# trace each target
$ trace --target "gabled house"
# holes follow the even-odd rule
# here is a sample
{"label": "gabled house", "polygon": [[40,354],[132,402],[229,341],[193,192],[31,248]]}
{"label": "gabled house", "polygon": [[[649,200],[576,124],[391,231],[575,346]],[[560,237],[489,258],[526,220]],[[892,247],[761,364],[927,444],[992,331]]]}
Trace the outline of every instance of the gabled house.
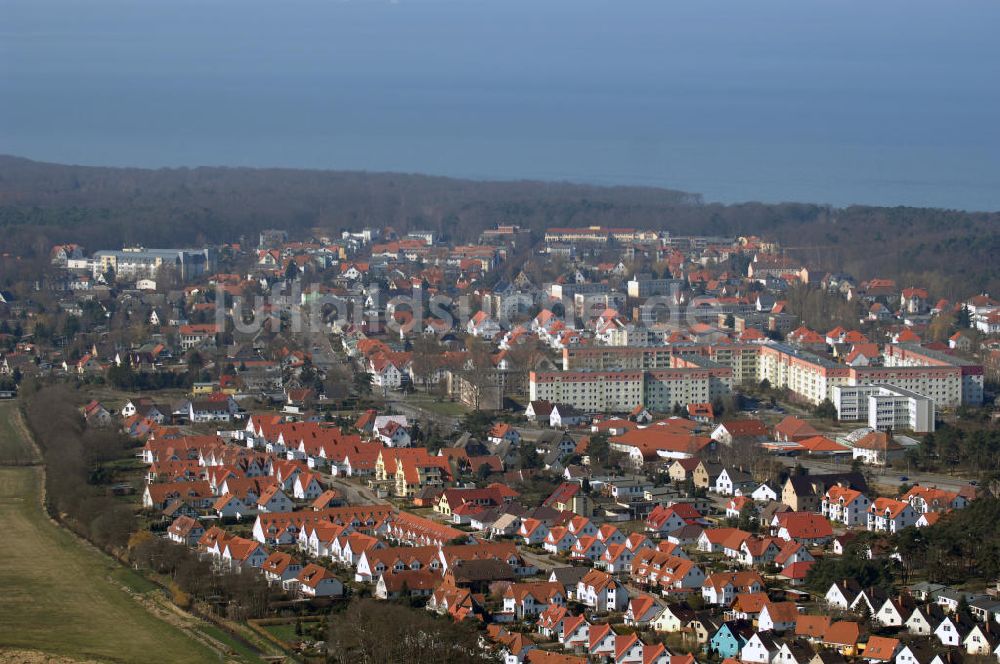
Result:
{"label": "gabled house", "polygon": [[986,623],[973,625],[961,644],[966,654],[976,656],[991,656],[1000,646],[1000,631],[996,622],[991,621]]}
{"label": "gabled house", "polygon": [[588,656],[596,661],[602,661],[603,658],[612,658],[615,653],[616,634],[611,628],[611,624],[594,624],[590,626],[589,633],[589,642],[587,650]]}
{"label": "gabled house", "polygon": [[231,569],[238,572],[245,568],[260,568],[268,557],[268,553],[258,542],[239,537],[234,537],[225,543],[221,549],[221,561]]}
{"label": "gabled house", "polygon": [[558,639],[563,644],[562,636],[565,632],[564,628],[568,620],[573,618],[566,606],[551,604],[544,609],[538,616],[537,625],[537,632],[552,640]]}
{"label": "gabled house", "polygon": [[546,581],[544,582],[531,582],[510,584],[503,595],[503,613],[519,620],[538,615],[548,606],[552,604],[564,606],[566,602],[565,591],[561,584]]}
{"label": "gabled house", "polygon": [[751,536],[742,542],[735,558],[743,565],[749,567],[758,567],[773,562],[780,551],[778,544],[779,540],[775,538],[767,537]]}
{"label": "gabled house", "polygon": [[899,639],[873,635],[868,638],[863,651],[863,657],[865,661],[875,663],[890,663],[894,661],[901,645]]}
{"label": "gabled house", "polygon": [[528,517],[522,519],[517,532],[519,538],[523,540],[524,544],[529,546],[542,544],[546,541],[550,531],[547,525],[541,520]]}
{"label": "gabled house", "polygon": [[867,523],[870,500],[860,491],[837,485],[830,488],[824,496],[821,505],[821,514],[828,519],[852,527],[865,526]]}
{"label": "gabled house", "polygon": [[263,489],[257,501],[256,508],[259,512],[279,513],[283,513],[292,511],[294,504],[281,490],[279,486],[276,484]]}
{"label": "gabled house", "polygon": [[[659,505],[653,508],[645,522],[645,527],[646,531],[662,537],[689,524],[691,522],[680,514],[686,508],[681,508],[679,503],[677,510],[672,507],[666,507]],[[697,514],[696,518],[700,518],[701,514]]]}
{"label": "gabled house", "polygon": [[565,649],[570,650],[575,650],[588,648],[590,644],[590,631],[591,625],[584,615],[565,618],[562,628],[558,635],[558,639]]}
{"label": "gabled house", "polygon": [[724,467],[715,478],[714,484],[711,488],[712,491],[723,496],[733,496],[737,490],[747,486],[751,481],[749,473],[732,468]]}
{"label": "gabled house", "polygon": [[661,608],[660,612],[654,617],[650,624],[651,628],[655,631],[667,633],[678,633],[686,629],[689,623],[695,619],[696,615],[693,609],[685,602],[678,602],[674,603],[669,603]]}
{"label": "gabled house", "polygon": [[548,552],[556,555],[570,551],[577,542],[577,537],[564,526],[555,526],[549,529],[542,546]]}
{"label": "gabled house", "polygon": [[962,645],[965,639],[969,634],[975,624],[973,621],[955,614],[949,614],[944,617],[935,629],[933,633],[938,640],[944,646],[956,647]]}
{"label": "gabled house", "polygon": [[795,628],[798,618],[798,611],[795,602],[768,602],[762,609],[758,618],[758,629],[762,632],[786,632]]}
{"label": "gabled house", "polygon": [[[293,484],[292,493],[295,499],[314,501],[320,497],[324,492],[323,486],[319,483],[319,476],[313,473],[299,473],[296,477]],[[324,507],[329,506],[329,500]],[[331,501],[336,497],[331,496]]]}
{"label": "gabled house", "polygon": [[661,613],[663,608],[653,596],[646,594],[642,594],[630,599],[624,618],[626,626],[642,628],[647,626]]}
{"label": "gabled house", "polygon": [[764,581],[758,572],[752,571],[714,573],[705,578],[702,585],[702,596],[705,602],[712,605],[729,606],[739,593],[760,593],[764,587]]}
{"label": "gabled house", "polygon": [[739,419],[722,422],[714,429],[711,435],[711,439],[728,446],[744,443],[758,443],[765,442],[769,436],[769,432],[766,426],[761,420],[753,419]]}
{"label": "gabled house", "polygon": [[829,588],[825,595],[825,600],[828,606],[845,611],[847,611],[861,592],[860,586],[852,579],[844,579],[846,580],[836,582]]}
{"label": "gabled house", "polygon": [[906,621],[912,614],[916,606],[912,598],[908,595],[899,594],[885,599],[883,603],[874,610],[872,614],[872,620],[885,627],[902,627]]}
{"label": "gabled house", "polygon": [[194,546],[205,533],[205,528],[195,519],[189,516],[178,516],[171,524],[168,529],[167,533],[170,540],[186,546]]}
{"label": "gabled house", "polygon": [[297,577],[302,568],[301,564],[289,554],[284,552],[275,552],[270,554],[261,566],[261,570],[269,584],[283,584],[284,582]]}
{"label": "gabled house", "polygon": [[872,431],[856,441],[852,451],[853,459],[858,460],[867,465],[884,466],[903,457],[904,447],[889,433],[882,431]]}
{"label": "gabled house", "polygon": [[344,596],[344,585],[330,570],[315,564],[311,563],[304,566],[295,578],[298,585],[298,591],[305,597],[315,597]]}
{"label": "gabled house", "polygon": [[858,649],[858,643],[860,636],[860,627],[858,623],[847,621],[838,621],[831,624],[823,638],[822,645],[827,648],[834,650],[847,657],[855,655]]}
{"label": "gabled house", "polygon": [[815,655],[814,651],[808,642],[800,639],[782,641],[778,646],[778,652],[771,661],[777,664],[809,664]]}
{"label": "gabled house", "polygon": [[906,631],[912,634],[923,636],[932,636],[937,625],[944,619],[944,610],[937,604],[932,603],[915,607],[905,619],[903,625]]}
{"label": "gabled house", "polygon": [[628,592],[624,585],[612,576],[597,569],[590,571],[579,581],[576,594],[576,600],[581,603],[599,613],[624,611],[627,607],[629,598]]}
{"label": "gabled house", "polygon": [[833,531],[829,522],[819,515],[811,512],[785,512],[780,514],[776,514],[772,522],[772,527],[776,528],[778,538],[788,541],[793,540],[808,546],[823,546],[833,539]]}
{"label": "gabled house", "polygon": [[779,647],[768,633],[758,632],[751,635],[740,651],[740,661],[746,664],[769,664],[779,651]]}
{"label": "gabled house", "polygon": [[606,546],[598,537],[592,536],[584,536],[579,538],[574,542],[569,551],[571,558],[575,560],[588,561],[592,565],[597,562],[606,550]]}
{"label": "gabled house", "polygon": [[709,644],[710,649],[720,657],[725,658],[735,658],[740,656],[743,647],[755,633],[749,621],[727,621],[710,637]]}
{"label": "gabled house", "polygon": [[875,500],[870,506],[868,514],[868,530],[895,533],[907,527],[915,526],[918,516],[909,503],[904,501],[881,497]]}
{"label": "gabled house", "polygon": [[797,639],[804,639],[811,643],[816,644],[820,643],[829,627],[832,619],[828,616],[822,615],[810,615],[800,614],[797,619],[794,633]]}

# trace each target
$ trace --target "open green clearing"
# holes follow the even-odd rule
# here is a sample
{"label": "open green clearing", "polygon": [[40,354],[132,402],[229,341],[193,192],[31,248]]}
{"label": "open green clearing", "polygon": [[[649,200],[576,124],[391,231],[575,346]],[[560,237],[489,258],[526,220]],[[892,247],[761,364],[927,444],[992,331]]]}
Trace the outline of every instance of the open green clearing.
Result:
{"label": "open green clearing", "polygon": [[13,400],[0,401],[0,464],[16,465],[33,463],[39,460],[34,449],[22,433],[20,415],[17,409],[18,403]]}
{"label": "open green clearing", "polygon": [[[0,604],[0,647],[23,648],[78,658],[125,662],[219,662],[219,656],[185,634],[182,630],[152,615],[111,579],[144,593],[152,588],[108,558],[83,544],[48,520],[40,505],[41,467],[0,467],[0,561],[0,588],[4,588],[4,600]],[[22,438],[15,402],[0,404],[0,463],[33,458],[30,443]]]}
{"label": "open green clearing", "polygon": [[468,413],[471,409],[458,402],[446,400],[439,401],[430,395],[419,393],[414,393],[406,396],[402,403],[404,403],[424,409],[430,412],[449,417],[461,417]]}

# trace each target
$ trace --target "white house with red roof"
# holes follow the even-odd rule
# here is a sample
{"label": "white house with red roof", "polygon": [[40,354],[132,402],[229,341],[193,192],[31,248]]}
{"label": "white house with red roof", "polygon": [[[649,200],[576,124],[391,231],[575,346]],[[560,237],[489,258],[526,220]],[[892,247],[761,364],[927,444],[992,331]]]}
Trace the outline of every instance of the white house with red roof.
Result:
{"label": "white house with red roof", "polygon": [[294,507],[292,500],[281,490],[279,485],[275,484],[265,488],[261,492],[256,505],[257,509],[262,512],[279,513],[290,512]]}
{"label": "white house with red roof", "polygon": [[518,537],[522,539],[525,545],[539,545],[546,541],[549,531],[549,527],[541,520],[528,517],[522,520],[517,532]]}
{"label": "white house with red roof", "polygon": [[566,604],[565,590],[559,582],[537,581],[535,582],[511,583],[503,594],[503,613],[513,617],[518,620],[539,615],[551,604],[562,606]]}
{"label": "white house with red roof", "polygon": [[908,502],[889,498],[877,498],[870,506],[868,514],[868,530],[895,533],[907,527],[915,525],[918,517],[917,513]]}
{"label": "white house with red roof", "polygon": [[295,578],[300,593],[306,597],[338,597],[344,595],[344,585],[331,571],[313,563],[304,566]]}
{"label": "white house with red roof", "polygon": [[650,513],[645,522],[645,527],[646,531],[662,537],[689,524],[691,522],[682,516],[679,507],[686,504],[682,503],[676,506],[668,507],[657,505]]}
{"label": "white house with red roof", "polygon": [[643,593],[630,599],[629,605],[624,617],[624,624],[631,627],[646,627],[651,623],[662,610],[662,605],[651,595]]}
{"label": "white house with red roof", "polygon": [[194,546],[205,532],[205,528],[195,519],[189,516],[178,516],[171,524],[168,529],[168,537],[171,541],[188,546]]}
{"label": "white house with red roof", "polygon": [[[915,485],[900,499],[909,503],[918,514],[945,512],[952,509],[962,509],[969,505],[969,496],[965,495],[960,491],[949,491],[933,487]],[[974,488],[970,487],[972,496],[976,495]]]}
{"label": "white house with red roof", "polygon": [[598,561],[594,562],[595,567],[613,574],[629,571],[631,567],[631,563],[635,556],[635,552],[631,550],[624,544],[610,544],[605,550]]}
{"label": "white house with red roof", "polygon": [[611,624],[592,624],[589,631],[589,642],[587,650],[587,654],[595,661],[608,661],[604,658],[613,658],[615,651],[616,634],[611,628]]}
{"label": "white house with red roof", "polygon": [[769,432],[765,424],[760,419],[736,419],[720,423],[712,432],[711,439],[726,445],[732,445],[737,442],[765,442],[769,437]]}
{"label": "white house with red roof", "polygon": [[226,493],[218,497],[212,505],[212,509],[219,518],[241,518],[244,516],[251,515],[256,512],[256,508],[249,505],[240,498],[231,494]]}
{"label": "white house with red roof", "polygon": [[489,340],[491,340],[501,334],[502,330],[500,326],[496,321],[492,319],[486,311],[480,311],[473,315],[470,319],[466,326],[466,331],[471,335]]}
{"label": "white house with red roof", "polygon": [[811,512],[785,512],[775,515],[772,525],[780,539],[787,541],[793,540],[811,546],[821,546],[833,539],[833,531],[829,522],[818,514]]}
{"label": "white house with red roof", "polygon": [[507,441],[513,445],[518,445],[521,439],[520,432],[510,424],[505,422],[500,422],[493,425],[488,434],[487,439],[491,444],[498,445]]}
{"label": "white house with red roof", "polygon": [[584,536],[577,539],[570,548],[569,552],[572,559],[590,562],[592,565],[598,561],[605,551],[607,547],[600,539],[594,536]]}
{"label": "white house with red roof", "polygon": [[843,524],[849,527],[863,527],[867,525],[868,515],[868,509],[871,503],[870,499],[862,492],[844,486],[834,485],[826,492],[821,503],[821,512],[824,517],[832,521]]}
{"label": "white house with red roof", "polygon": [[566,650],[575,650],[578,648],[588,648],[590,641],[590,631],[591,625],[583,614],[578,616],[566,616],[563,620],[563,627],[557,638]]}
{"label": "white house with red roof", "polygon": [[221,560],[233,570],[238,571],[246,567],[260,568],[268,557],[268,553],[258,542],[239,537],[234,537],[226,542],[222,549]]}
{"label": "white house with red roof", "polygon": [[372,376],[372,384],[377,387],[388,389],[398,389],[402,384],[402,373],[398,367],[387,357],[383,353],[372,357],[369,361],[369,372]]}
{"label": "white house with red roof", "polygon": [[[323,486],[319,483],[319,476],[313,473],[304,473],[300,472],[295,477],[293,484],[292,492],[295,499],[302,500],[315,500],[321,496],[324,492]],[[330,500],[333,500],[333,495]]]}
{"label": "white house with red roof", "polygon": [[627,607],[629,598],[627,589],[622,583],[608,573],[594,569],[589,572],[578,582],[576,595],[577,601],[599,613],[624,611]]}
{"label": "white house with red roof", "polygon": [[714,605],[729,606],[738,593],[760,593],[764,588],[764,583],[759,573],[752,570],[737,572],[726,572],[716,573],[704,578],[701,586],[702,597],[706,603]]}
{"label": "white house with red roof", "polygon": [[262,565],[261,570],[268,582],[272,584],[283,584],[284,582],[295,578],[302,569],[301,563],[286,552],[275,552],[270,554]]}
{"label": "white house with red roof", "polygon": [[375,437],[388,447],[409,447],[411,443],[411,436],[406,426],[397,421],[389,421],[379,427],[375,428],[374,433]]}
{"label": "white house with red roof", "polygon": [[553,526],[548,532],[543,541],[542,547],[551,554],[558,554],[570,551],[575,544],[578,538],[564,526]]}

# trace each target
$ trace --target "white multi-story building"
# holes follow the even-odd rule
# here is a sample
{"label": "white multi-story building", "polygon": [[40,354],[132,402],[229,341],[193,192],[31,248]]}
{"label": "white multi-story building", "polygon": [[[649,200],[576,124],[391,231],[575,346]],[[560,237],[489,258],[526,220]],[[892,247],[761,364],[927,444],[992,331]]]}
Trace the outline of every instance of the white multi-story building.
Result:
{"label": "white multi-story building", "polygon": [[[959,405],[980,405],[983,401],[984,369],[982,365],[951,355],[912,344],[893,344],[885,347],[884,362],[886,367],[918,369],[918,374],[925,376],[926,390],[921,386],[904,384],[894,381],[890,381],[895,385],[909,389],[929,397],[941,406],[957,407]],[[901,379],[913,378],[905,375]]]}
{"label": "white multi-story building", "polygon": [[864,421],[873,429],[879,430],[896,429],[908,429],[918,433],[934,432],[935,420],[935,404],[930,398],[905,389],[883,384],[839,386],[833,388],[833,402],[837,410],[838,419],[844,421]]}
{"label": "white multi-story building", "polygon": [[91,264],[95,278],[111,269],[118,278],[136,280],[146,278],[156,278],[161,269],[174,269],[178,276],[185,280],[215,271],[216,260],[215,251],[211,249],[149,249],[138,247],[129,247],[119,251],[99,251],[94,254]]}
{"label": "white multi-story building", "polygon": [[824,357],[780,344],[764,344],[760,346],[759,380],[767,380],[774,388],[786,388],[815,405],[828,398],[834,401],[834,390],[839,386],[880,385],[905,390],[930,399],[938,407],[956,407],[963,404],[982,404],[983,367],[924,348],[907,344],[891,344],[886,346],[883,355],[884,366],[850,366],[836,363]]}
{"label": "white multi-story building", "polygon": [[725,368],[666,368],[650,371],[631,370],[609,371],[565,371],[531,372],[529,378],[530,399],[570,405],[584,412],[619,412],[628,411],[642,404],[653,411],[667,412],[677,404],[685,406],[689,403],[706,403],[731,391],[731,380]]}
{"label": "white multi-story building", "polygon": [[[909,392],[929,400],[932,409],[983,403],[983,367],[956,357],[910,344],[889,344],[883,350],[883,366],[854,366],[838,363],[822,355],[776,343],[748,344],[741,343],[705,344],[684,342],[654,346],[579,346],[563,348],[563,370],[568,373],[598,375],[602,373],[647,373],[645,388],[651,388],[649,376],[657,370],[695,368],[713,372],[708,401],[728,392],[734,384],[769,382],[773,388],[786,388],[809,403],[818,404],[827,399],[834,400],[836,388],[866,386],[897,389],[900,395]],[[915,431],[926,430],[926,419],[933,421],[934,413],[915,407],[913,416]],[[884,398],[883,411],[888,408],[888,401],[899,397],[872,390]],[[678,400],[664,393],[658,398],[667,405]],[[902,417],[902,411],[893,406],[891,418]],[[647,400],[646,407],[654,408],[653,402]]]}

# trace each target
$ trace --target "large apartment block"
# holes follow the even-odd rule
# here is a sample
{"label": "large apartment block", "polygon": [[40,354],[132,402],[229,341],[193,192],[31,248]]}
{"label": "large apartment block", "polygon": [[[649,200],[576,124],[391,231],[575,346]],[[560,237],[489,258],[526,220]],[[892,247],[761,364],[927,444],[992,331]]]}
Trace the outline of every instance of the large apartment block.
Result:
{"label": "large apartment block", "polygon": [[690,362],[694,362],[693,358],[701,357],[731,371],[731,385],[747,382],[759,382],[758,371],[759,346],[750,344],[721,344],[715,345],[688,343],[665,345],[595,346],[566,347],[563,351],[563,369],[567,371],[574,370],[602,370],[625,369],[653,370],[681,366],[673,358],[686,358]]}
{"label": "large apartment block", "polygon": [[[788,389],[800,399],[812,404],[819,404],[825,399],[835,400],[835,388],[874,385],[898,388],[929,399],[938,407],[955,407],[965,404],[980,404],[983,398],[983,367],[948,355],[912,345],[887,345],[884,351],[884,366],[850,366],[802,349],[779,343],[753,344],[726,343],[720,344],[679,343],[659,346],[590,346],[564,348],[563,353],[563,372],[577,374],[573,384],[585,383],[609,372],[650,372],[667,369],[698,369],[710,372],[709,400],[727,393],[735,385],[768,381],[772,387]],[[662,398],[663,403],[674,403],[676,391],[671,389],[671,399]],[[657,405],[647,400],[646,407],[657,409]],[[650,382],[643,378],[644,387]]]}
{"label": "large apartment block", "polygon": [[669,411],[676,405],[684,406],[693,402],[706,402],[730,393],[732,384],[730,371],[724,367],[705,367],[691,366],[646,370],[625,370],[609,371],[595,370],[530,372],[529,387],[531,400],[542,400],[571,405],[584,412],[627,412],[639,404],[660,412]]}
{"label": "large apartment block", "polygon": [[173,269],[183,281],[209,273],[216,269],[216,257],[214,249],[150,249],[135,247],[129,247],[119,251],[98,251],[93,255],[92,268],[94,277],[112,270],[118,278],[129,279],[156,278],[161,269]]}
{"label": "large apartment block", "polygon": [[845,421],[865,421],[871,428],[879,430],[911,430],[917,433],[925,433],[934,431],[935,419],[935,405],[933,400],[925,396],[902,388],[880,384],[841,386],[834,387],[833,402],[837,410],[838,419]]}
{"label": "large apartment block", "polygon": [[944,405],[980,405],[983,401],[984,367],[971,361],[912,344],[887,345],[884,352],[886,366],[894,367],[943,368],[958,372],[960,384],[960,399],[958,403],[944,404],[932,394],[916,390],[922,394],[934,398],[937,403]]}
{"label": "large apartment block", "polygon": [[641,230],[633,228],[610,228],[598,226],[591,226],[582,228],[550,228],[545,233],[545,243],[596,244],[605,244],[613,240],[619,243],[644,242],[653,242],[659,239],[658,232],[649,230]]}

